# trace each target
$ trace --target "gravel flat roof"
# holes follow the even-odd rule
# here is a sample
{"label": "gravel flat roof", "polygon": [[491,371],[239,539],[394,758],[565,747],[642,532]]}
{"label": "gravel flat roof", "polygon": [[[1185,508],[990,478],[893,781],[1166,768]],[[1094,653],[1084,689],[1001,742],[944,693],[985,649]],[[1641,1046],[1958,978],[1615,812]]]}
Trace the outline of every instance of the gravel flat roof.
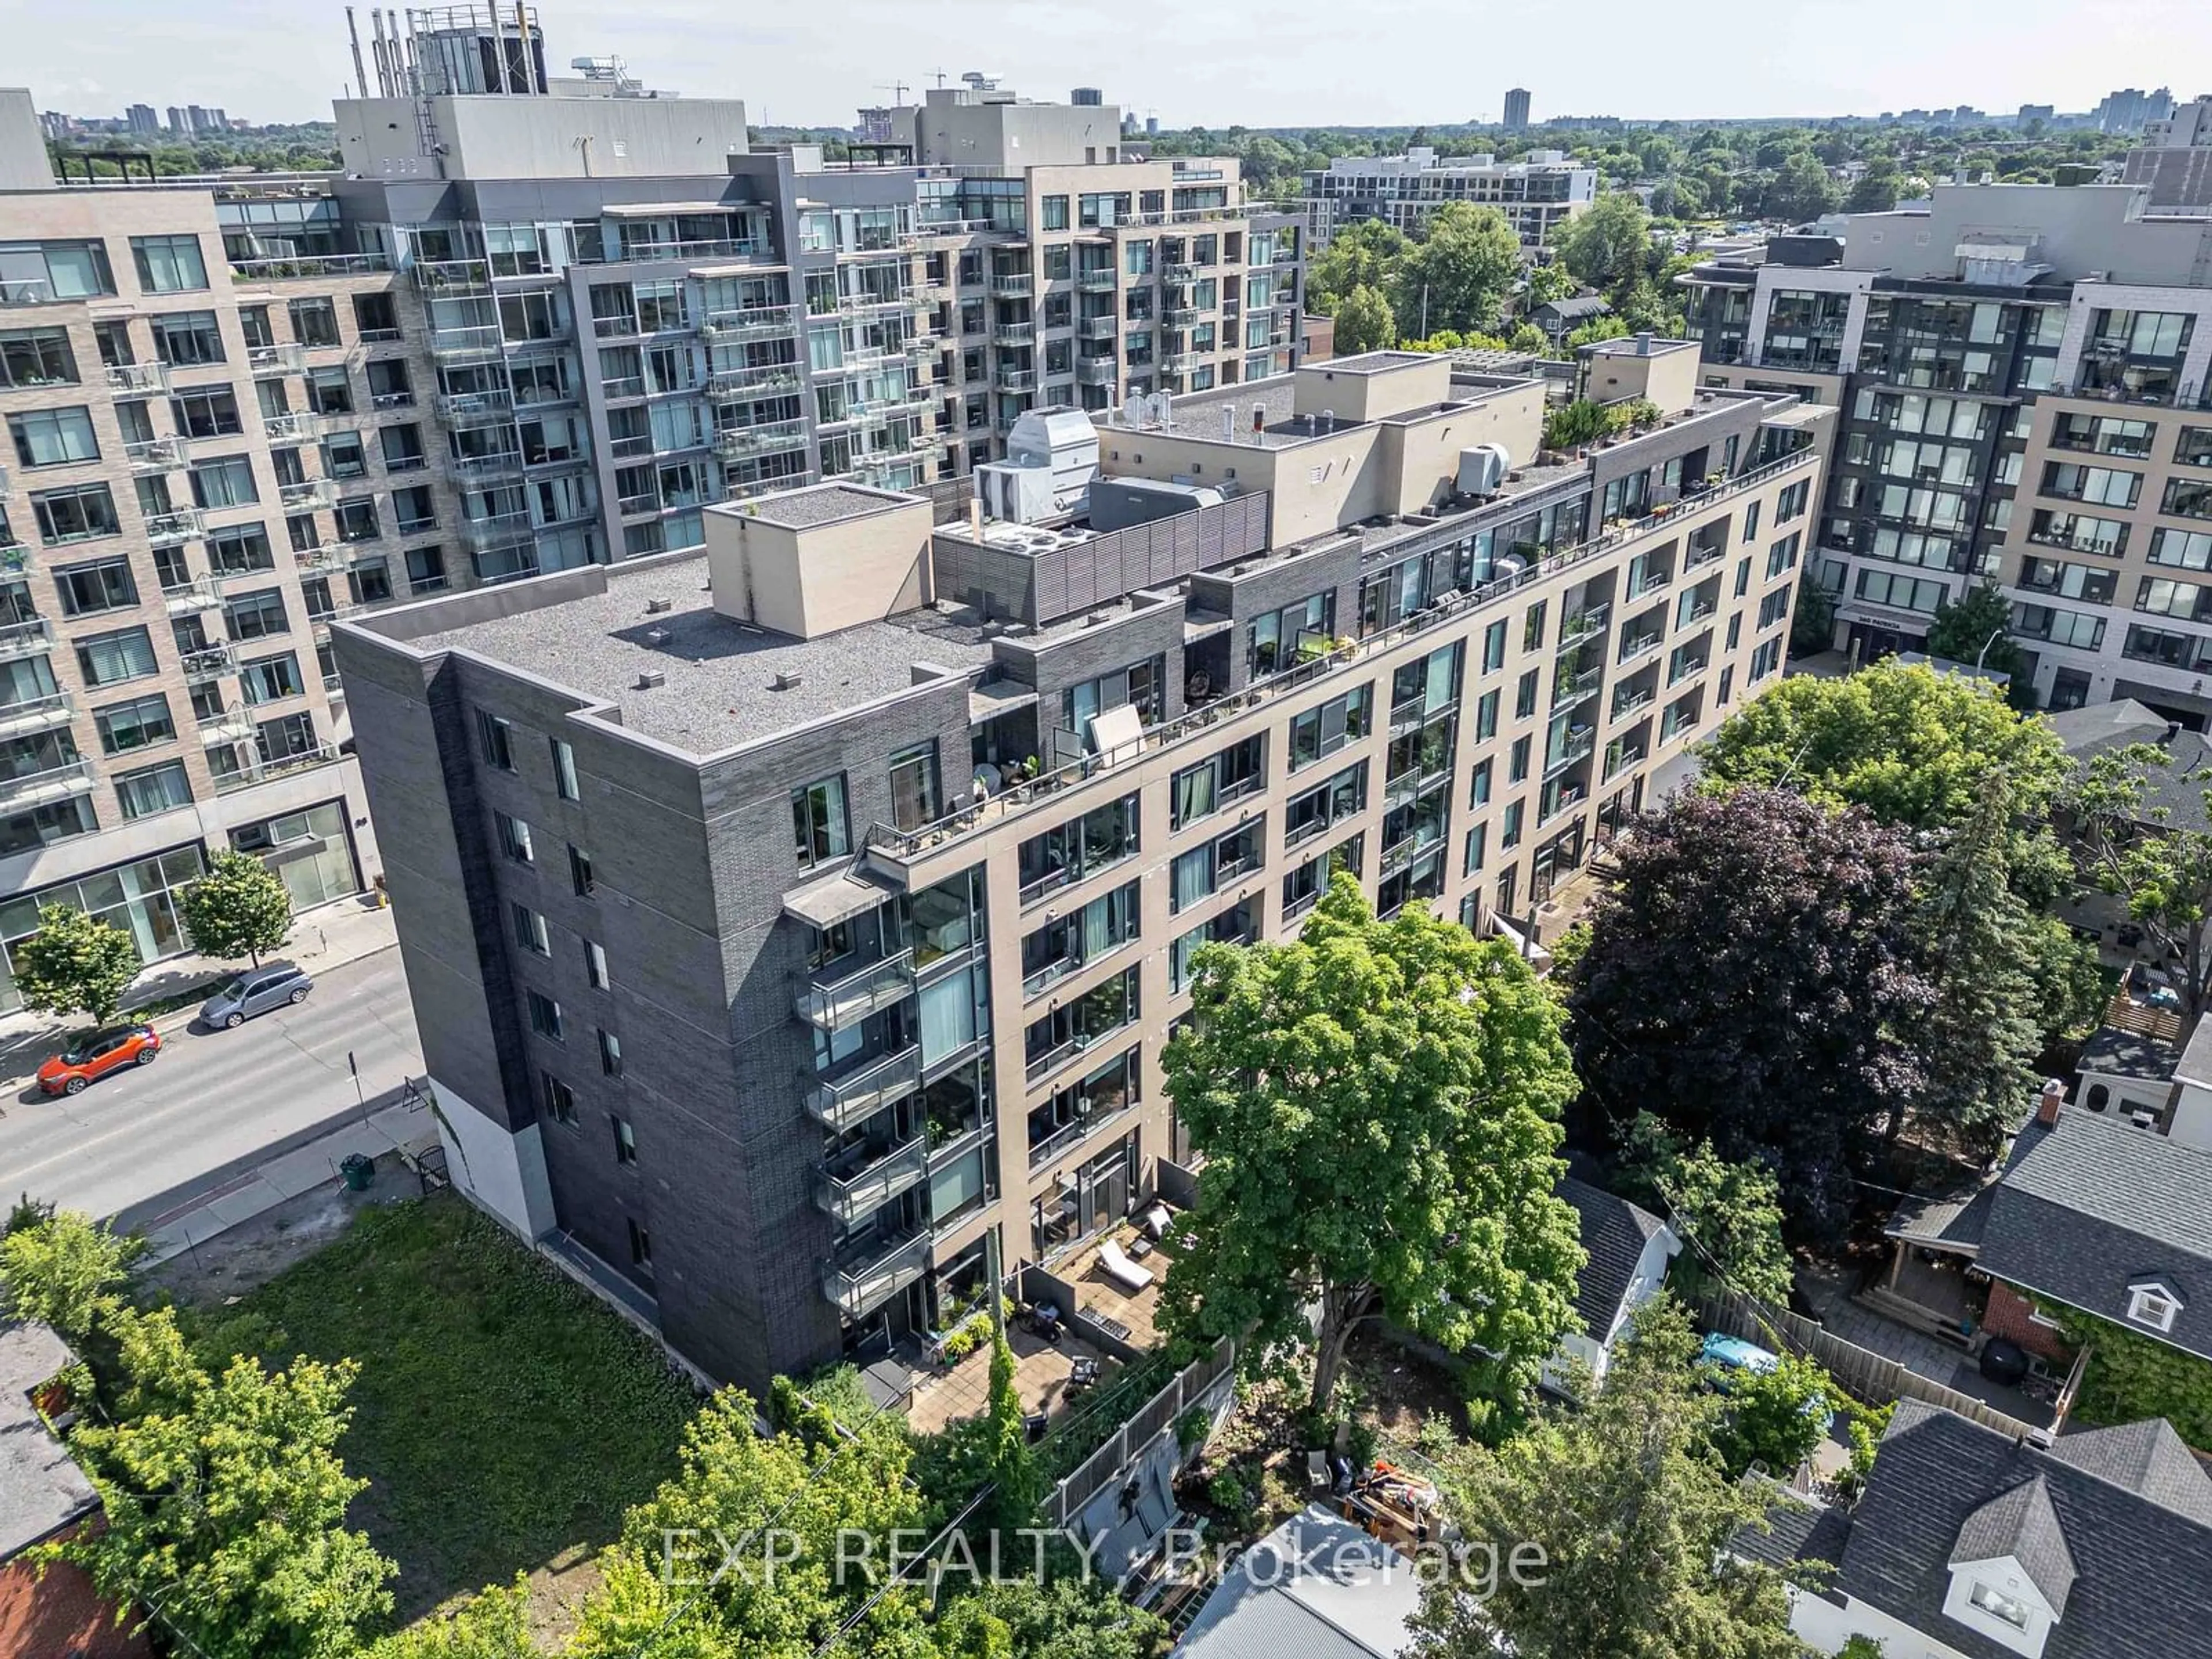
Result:
{"label": "gravel flat roof", "polygon": [[791,528],[807,528],[833,523],[903,504],[903,499],[860,488],[833,483],[757,497],[738,511],[768,523]]}
{"label": "gravel flat roof", "polygon": [[[705,755],[771,737],[910,688],[913,665],[924,661],[960,672],[988,663],[991,647],[974,625],[927,611],[861,624],[806,641],[721,617],[705,590],[708,567],[704,555],[635,571],[610,568],[605,592],[428,635],[411,642],[418,650],[465,650],[618,707],[624,726],[680,749]],[[636,681],[647,671],[665,675],[665,684],[641,690]],[[672,599],[667,611],[648,612],[649,599]],[[775,690],[779,676],[798,676],[798,685]]]}

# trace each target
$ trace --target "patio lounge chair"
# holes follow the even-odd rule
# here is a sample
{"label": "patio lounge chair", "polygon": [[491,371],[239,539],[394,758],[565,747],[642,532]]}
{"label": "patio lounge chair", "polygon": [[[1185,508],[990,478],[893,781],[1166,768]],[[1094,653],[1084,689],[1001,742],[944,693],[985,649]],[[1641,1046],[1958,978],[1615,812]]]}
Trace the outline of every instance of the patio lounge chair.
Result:
{"label": "patio lounge chair", "polygon": [[1111,1280],[1130,1295],[1139,1293],[1152,1285],[1154,1276],[1152,1272],[1130,1260],[1116,1241],[1109,1239],[1100,1246],[1097,1254],[1097,1264]]}

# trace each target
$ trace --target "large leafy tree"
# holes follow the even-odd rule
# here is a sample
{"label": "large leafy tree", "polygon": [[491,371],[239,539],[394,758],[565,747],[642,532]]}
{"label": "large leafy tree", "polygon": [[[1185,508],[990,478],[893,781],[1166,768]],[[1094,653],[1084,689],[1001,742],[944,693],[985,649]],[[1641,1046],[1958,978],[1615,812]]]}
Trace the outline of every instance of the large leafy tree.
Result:
{"label": "large leafy tree", "polygon": [[1315,308],[1333,312],[1342,299],[1361,286],[1385,293],[1391,288],[1412,245],[1404,233],[1380,220],[1358,221],[1338,231],[1311,263],[1309,272],[1309,297]]}
{"label": "large leafy tree", "polygon": [[1786,1307],[1791,1291],[1793,1268],[1782,1231],[1784,1216],[1777,1182],[1771,1171],[1759,1163],[1731,1163],[1715,1153],[1709,1141],[1686,1145],[1650,1113],[1642,1113],[1635,1120],[1626,1139],[1623,1156],[1633,1196],[1649,1199],[1687,1243],[1695,1270],[1715,1273],[1728,1285],[1773,1307]]}
{"label": "large leafy tree", "polygon": [[1601,194],[1585,211],[1571,220],[1557,238],[1558,253],[1566,270],[1584,285],[1614,295],[1625,294],[1647,275],[1650,247],[1651,216],[1635,196],[1623,191]]}
{"label": "large leafy tree", "polygon": [[1380,289],[1363,284],[1355,287],[1338,302],[1334,316],[1334,349],[1338,354],[1346,356],[1391,347],[1397,343],[1399,329],[1389,300]]}
{"label": "large leafy tree", "polygon": [[1715,1443],[1732,1474],[1741,1475],[1755,1468],[1787,1481],[1820,1443],[1834,1413],[1847,1407],[1849,1401],[1818,1363],[1802,1355],[1784,1352],[1771,1370],[1732,1372],[1724,1379],[1729,1409],[1714,1433]]}
{"label": "large leafy tree", "polygon": [[141,1241],[120,1236],[79,1211],[46,1214],[30,1224],[11,1228],[0,1241],[0,1316],[48,1324],[72,1344],[82,1344],[118,1305],[130,1263],[144,1249]]}
{"label": "large leafy tree", "polygon": [[1443,1484],[1450,1515],[1468,1538],[1489,1542],[1505,1563],[1521,1548],[1524,1571],[1501,1571],[1495,1593],[1483,1597],[1447,1577],[1426,1591],[1414,1653],[1420,1659],[1492,1659],[1502,1650],[1531,1659],[1792,1659],[1804,1652],[1789,1630],[1784,1589],[1773,1571],[1738,1563],[1724,1547],[1738,1531],[1761,1520],[1756,1490],[1733,1482],[1714,1446],[1725,1402],[1698,1385],[1695,1333],[1678,1305],[1662,1297],[1641,1310],[1609,1368],[1606,1383],[1577,1411],[1559,1413],[1494,1451],[1463,1448],[1447,1462]]}
{"label": "large leafy tree", "polygon": [[932,1632],[943,1659],[1154,1659],[1168,1632],[1156,1615],[1125,1601],[1103,1580],[1061,1577],[1041,1583],[1024,1578],[988,1583],[951,1603]]}
{"label": "large leafy tree", "polygon": [[246,957],[258,968],[262,954],[282,949],[293,925],[289,896],[281,879],[259,860],[246,853],[229,849],[215,854],[205,874],[185,889],[182,908],[185,928],[196,951],[221,962]]}
{"label": "large leafy tree", "polygon": [[1802,1233],[1833,1236],[1849,1214],[1852,1176],[1875,1125],[1925,1087],[1908,1032],[1933,1000],[1911,930],[1915,854],[1910,838],[1856,809],[1834,810],[1787,791],[1746,787],[1725,794],[1677,798],[1619,845],[1620,879],[1593,906],[1590,946],[1570,975],[1568,1037],[1600,1132],[1619,1135],[1638,1110],[1650,1110],[1686,1141],[1708,1141],[1723,1159],[1763,1164],[1775,1173],[1793,1226]]}
{"label": "large leafy tree", "polygon": [[1255,1364],[1311,1347],[1315,1412],[1329,1411],[1349,1337],[1377,1315],[1455,1349],[1487,1355],[1500,1395],[1516,1399],[1566,1328],[1580,1251],[1574,1212],[1556,1196],[1559,1110],[1573,1088],[1554,1002],[1510,949],[1411,908],[1387,923],[1375,919],[1353,878],[1340,874],[1292,945],[1201,948],[1194,962],[1193,1020],[1164,1055],[1168,1090],[1205,1166],[1185,1230],[1188,1245],[1165,1278],[1162,1312],[1175,1332],[1206,1339],[1237,1335]]}
{"label": "large leafy tree", "polygon": [[1438,209],[1429,220],[1424,237],[1404,258],[1391,291],[1393,312],[1401,328],[1493,332],[1502,307],[1521,273],[1520,237],[1496,208],[1453,201]]}
{"label": "large leafy tree", "polygon": [[1938,604],[1927,634],[1929,655],[2008,674],[2016,673],[2023,664],[2021,652],[2009,635],[2010,604],[1996,586],[1985,583],[1969,589],[1955,601],[1947,599]]}
{"label": "large leafy tree", "polygon": [[2146,743],[2095,755],[2082,773],[2070,803],[2084,878],[2125,902],[2130,916],[2142,927],[2156,957],[2167,963],[2180,1002],[2185,1030],[2190,1030],[2212,1002],[2212,833],[2176,823],[2160,794],[2197,793],[2212,815],[2212,770],[2177,769],[2166,750]]}
{"label": "large leafy tree", "polygon": [[113,1016],[143,963],[129,935],[116,927],[71,906],[55,903],[40,909],[39,931],[10,950],[15,982],[26,1006],[34,1011],[66,1015],[82,1013],[103,1024]]}

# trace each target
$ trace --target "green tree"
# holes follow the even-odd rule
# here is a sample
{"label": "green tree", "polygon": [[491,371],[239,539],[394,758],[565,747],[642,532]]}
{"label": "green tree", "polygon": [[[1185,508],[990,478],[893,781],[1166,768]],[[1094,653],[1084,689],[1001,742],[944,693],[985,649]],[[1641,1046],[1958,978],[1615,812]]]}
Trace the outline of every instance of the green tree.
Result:
{"label": "green tree", "polygon": [[1841,195],[1828,171],[1818,157],[1805,150],[1790,155],[1779,167],[1767,195],[1769,211],[1775,216],[1798,222],[1812,221],[1836,209]]}
{"label": "green tree", "polygon": [[1580,1254],[1574,1212],[1556,1196],[1559,1109],[1573,1088],[1553,1000],[1510,949],[1411,907],[1387,923],[1374,918],[1354,878],[1340,873],[1292,945],[1201,948],[1194,964],[1193,1018],[1164,1054],[1168,1091],[1204,1164],[1195,1206],[1181,1224],[1189,1246],[1167,1273],[1162,1316],[1183,1337],[1239,1337],[1249,1362],[1310,1347],[1315,1358],[1311,1402],[1317,1416],[1330,1411],[1348,1339],[1377,1315],[1459,1352],[1481,1351],[1502,1399],[1516,1402],[1566,1328]]}
{"label": "green tree", "polygon": [[1686,1142],[1706,1141],[1729,1163],[1761,1163],[1777,1176],[1793,1230],[1808,1236],[1837,1236],[1851,1212],[1853,1176],[1870,1149],[1870,1130],[1900,1102],[1917,1100],[1924,1085],[1917,1054],[1905,1036],[1934,997],[1919,971],[1911,923],[1916,857],[1911,837],[1853,808],[1837,811],[1786,791],[1745,787],[1723,794],[1678,796],[1615,848],[1620,877],[1591,908],[1592,944],[1571,977],[1568,1035],[1596,1133],[1618,1139],[1637,1111],[1650,1110]]}
{"label": "green tree", "polygon": [[1794,605],[1789,649],[1793,656],[1809,656],[1832,649],[1835,594],[1818,582],[1808,580],[1799,583]]}
{"label": "green tree", "polygon": [[247,957],[258,969],[263,953],[280,950],[289,935],[292,923],[291,899],[282,880],[258,859],[240,851],[228,850],[216,854],[206,873],[185,889],[182,907],[185,929],[197,952],[222,962]]}
{"label": "green tree", "polygon": [[1611,294],[1626,291],[1647,274],[1650,251],[1651,216],[1636,196],[1618,192],[1600,195],[1585,211],[1569,221],[1556,239],[1558,256],[1569,272],[1585,286]]}
{"label": "green tree", "polygon": [[1309,266],[1309,299],[1312,308],[1333,313],[1337,304],[1356,289],[1363,286],[1386,293],[1390,290],[1412,245],[1403,233],[1380,220],[1363,220],[1338,230]]}
{"label": "green tree", "polygon": [[1641,1113],[1626,1135],[1623,1155],[1632,1176],[1670,1221],[1690,1250],[1692,1265],[1698,1273],[1717,1272],[1728,1285],[1777,1309],[1789,1306],[1793,1267],[1782,1233],[1783,1213],[1778,1184],[1771,1172],[1758,1164],[1729,1162],[1715,1152],[1709,1140],[1686,1145],[1650,1113]]}
{"label": "green tree", "polygon": [[82,1012],[101,1024],[112,1018],[143,963],[128,933],[74,907],[52,902],[40,909],[39,931],[10,949],[16,986],[25,1006],[37,1012],[67,1015]]}
{"label": "green tree", "polygon": [[1399,329],[1389,299],[1379,290],[1364,284],[1355,287],[1338,302],[1334,314],[1334,349],[1338,354],[1347,356],[1388,348],[1397,343]]}
{"label": "green tree", "polygon": [[987,1583],[972,1595],[961,1596],[947,1608],[933,1632],[943,1659],[1152,1659],[1166,1641],[1167,1628],[1158,1617],[1124,1601],[1104,1582],[1066,1577],[1039,1583],[1025,1579]]}
{"label": "green tree", "polygon": [[1502,307],[1521,271],[1520,238],[1497,208],[1451,201],[1440,207],[1429,220],[1425,236],[1407,256],[1390,289],[1394,312],[1401,326],[1411,321],[1425,333],[1431,327],[1493,332]]}
{"label": "green tree", "polygon": [[1785,1482],[1822,1442],[1831,1417],[1849,1404],[1819,1364],[1803,1356],[1784,1352],[1771,1371],[1714,1370],[1726,1393],[1728,1409],[1715,1433],[1714,1439],[1732,1475],[1741,1476],[1754,1466]]}
{"label": "green tree", "polygon": [[1530,307],[1571,297],[1577,292],[1578,284],[1563,264],[1555,262],[1534,267],[1529,273],[1524,295],[1525,304]]}
{"label": "green tree", "polygon": [[1595,317],[1567,333],[1561,344],[1570,354],[1584,346],[1611,339],[1626,337],[1631,331],[1627,322],[1618,315],[1607,314]]}
{"label": "green tree", "polygon": [[[817,1443],[789,1433],[758,1434],[753,1401],[740,1391],[723,1390],[685,1428],[678,1473],[626,1516],[621,1538],[602,1554],[603,1585],[580,1608],[570,1659],[807,1659],[889,1582],[886,1551],[874,1551],[875,1584],[855,1565],[838,1567],[840,1528],[887,1542],[894,1528],[918,1528],[923,1501],[906,1479],[910,1449],[902,1425],[879,1416],[834,1439]],[[918,1589],[892,1589],[862,1617],[848,1640],[849,1650],[896,1659],[920,1659],[931,1652]],[[766,1533],[775,1527],[780,1559],[773,1571],[765,1566]],[[737,1553],[726,1571],[724,1540]]]}
{"label": "green tree", "polygon": [[1899,197],[1900,175],[1895,161],[1884,158],[1871,161],[1847,192],[1842,207],[1850,213],[1875,213],[1893,211]]}
{"label": "green tree", "polygon": [[992,1528],[1010,1542],[1013,1533],[1035,1524],[1038,1504],[1043,1495],[1043,1481],[1029,1443],[1024,1412],[1015,1385],[1017,1362],[1012,1350],[1003,1333],[994,1333],[987,1414],[991,1437],[989,1476],[994,1489],[989,1512]]}
{"label": "green tree", "polygon": [[543,1651],[531,1637],[528,1623],[530,1593],[527,1577],[520,1573],[511,1586],[488,1586],[458,1607],[425,1620],[406,1630],[383,1638],[367,1650],[363,1659],[542,1659]]}
{"label": "green tree", "polygon": [[1695,1333],[1680,1307],[1663,1296],[1640,1310],[1610,1365],[1605,1384],[1578,1411],[1557,1413],[1493,1452],[1466,1447],[1449,1457],[1442,1480],[1449,1514],[1468,1538],[1489,1542],[1501,1563],[1526,1562],[1521,1574],[1501,1569],[1495,1594],[1482,1598],[1446,1576],[1426,1590],[1413,1653],[1420,1659],[1492,1659],[1500,1650],[1538,1659],[1796,1659],[1804,1652],[1789,1630],[1786,1595],[1776,1572],[1736,1561],[1725,1547],[1738,1531],[1763,1519],[1758,1492],[1731,1481],[1712,1444],[1725,1404],[1698,1382]]}
{"label": "green tree", "polygon": [[2171,808],[2153,802],[2154,795],[2175,788],[2197,791],[2212,814],[2212,771],[2175,769],[2169,752],[2155,744],[2133,744],[2094,757],[2082,774],[2071,801],[2082,875],[2087,881],[2125,902],[2130,917],[2143,929],[2154,958],[2166,962],[2181,1004],[2183,1030],[2190,1030],[2212,1003],[2212,833],[2173,824]]}
{"label": "green tree", "polygon": [[368,1484],[348,1475],[335,1449],[352,1415],[343,1399],[358,1367],[298,1358],[289,1371],[266,1373],[257,1360],[240,1355],[216,1377],[185,1362],[173,1321],[165,1314],[136,1316],[125,1326],[121,1350],[133,1382],[132,1409],[115,1422],[79,1425],[70,1447],[101,1497],[106,1525],[52,1546],[52,1554],[84,1566],[102,1595],[119,1606],[144,1605],[206,1659],[337,1659],[355,1650],[362,1627],[392,1605],[385,1583],[397,1571],[362,1534],[343,1528],[347,1506]]}
{"label": "green tree", "polygon": [[2007,674],[2018,673],[2023,663],[2020,651],[2009,636],[2010,604],[1996,586],[1985,583],[1967,590],[1955,603],[1947,599],[1937,605],[1927,636],[1927,651],[1930,656]]}
{"label": "green tree", "polygon": [[143,1251],[143,1241],[115,1235],[108,1226],[78,1211],[52,1213],[34,1224],[12,1228],[0,1241],[0,1313],[10,1318],[46,1322],[73,1345],[82,1345],[118,1303],[131,1261]]}

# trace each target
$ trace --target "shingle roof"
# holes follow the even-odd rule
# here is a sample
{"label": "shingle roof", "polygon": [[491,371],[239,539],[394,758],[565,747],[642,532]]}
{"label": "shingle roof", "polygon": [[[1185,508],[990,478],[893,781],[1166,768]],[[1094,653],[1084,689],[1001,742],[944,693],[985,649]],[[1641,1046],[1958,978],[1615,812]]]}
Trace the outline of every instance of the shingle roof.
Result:
{"label": "shingle roof", "polygon": [[2147,1080],[2166,1080],[2172,1077],[2180,1057],[2172,1046],[2136,1032],[2110,1026],[2100,1028],[2082,1047],[2077,1070]]}
{"label": "shingle roof", "polygon": [[37,1323],[0,1323],[0,1562],[6,1561],[97,1508],[98,1496],[61,1441],[46,1427],[30,1401],[30,1392],[52,1379],[74,1361],[70,1347],[49,1328]]}
{"label": "shingle roof", "polygon": [[1571,1176],[1561,1182],[1558,1194],[1575,1208],[1579,1218],[1581,1241],[1588,1260],[1577,1277],[1577,1310],[1589,1334],[1601,1344],[1610,1336],[1620,1318],[1645,1247],[1667,1224],[1658,1217],[1636,1205]]}
{"label": "shingle roof", "polygon": [[2063,1435],[2051,1447],[2051,1455],[2203,1524],[2212,1527],[2212,1478],[2164,1419],[2153,1419],[2130,1425]]}
{"label": "shingle roof", "polygon": [[1533,308],[1537,313],[1548,312],[1559,319],[1571,320],[1608,313],[1613,309],[1604,296],[1593,295],[1569,297],[1544,302]]}
{"label": "shingle roof", "polygon": [[2012,1652],[1943,1613],[1954,1549],[1976,1512],[2026,1485],[2040,1483],[2050,1518],[2033,1520],[2062,1534],[2074,1570],[2061,1619],[2052,1626],[2042,1659],[2160,1659],[2204,1652],[2212,1619],[2212,1527],[2057,1455],[1917,1401],[1900,1401],[1844,1541],[1834,1587],[1943,1643],[1970,1659],[2013,1659]]}
{"label": "shingle roof", "polygon": [[2212,1356],[2212,1153],[2109,1117],[2067,1108],[2054,1127],[2032,1121],[2020,1132],[2009,1165],[1996,1189],[1983,1232],[1978,1263],[1994,1277],[2118,1322],[2126,1321],[2130,1285],[2154,1277],[2176,1290],[2185,1304],[2166,1340],[2200,1355]]}
{"label": "shingle roof", "polygon": [[2057,1617],[2063,1618],[2067,1598],[2077,1577],[2077,1568],[2050,1497],[2046,1480],[2039,1475],[1991,1499],[1966,1518],[1948,1560],[1950,1565],[2013,1559],[2025,1570]]}
{"label": "shingle roof", "polygon": [[2100,754],[2130,744],[2150,743],[2166,752],[2167,764],[2149,770],[2142,805],[2142,820],[2176,829],[2212,830],[2212,818],[2205,806],[2203,784],[2185,781],[2186,775],[2212,764],[2212,746],[2202,734],[2180,727],[2169,732],[2172,723],[2142,704],[2124,697],[2114,702],[2047,716],[2068,755],[2084,766]]}

